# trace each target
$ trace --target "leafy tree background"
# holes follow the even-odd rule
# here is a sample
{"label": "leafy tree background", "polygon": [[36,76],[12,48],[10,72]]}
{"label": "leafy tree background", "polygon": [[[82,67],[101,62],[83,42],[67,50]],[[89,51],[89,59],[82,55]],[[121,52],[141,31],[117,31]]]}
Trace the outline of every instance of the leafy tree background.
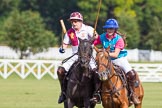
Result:
{"label": "leafy tree background", "polygon": [[6,40],[6,44],[17,51],[20,51],[21,53],[20,59],[21,58],[22,60],[23,56],[23,53],[29,49],[30,47],[30,51],[34,52],[32,53],[40,52],[47,48],[56,44],[57,38],[55,38],[53,33],[52,32],[52,31],[45,30],[45,26],[42,22],[43,20],[40,16],[38,12],[26,11],[20,12],[16,10],[11,13],[11,14],[6,20],[4,24],[4,30],[6,34],[4,35]]}
{"label": "leafy tree background", "polygon": [[[32,27],[32,31],[30,30],[26,30],[25,27],[21,28],[21,34],[24,30],[28,34],[33,35],[33,31],[40,33],[42,31],[46,31],[49,33],[42,32],[42,36],[38,36],[33,38],[29,38],[27,42],[23,43],[28,47],[32,47],[34,50],[32,51],[42,51],[42,49],[46,49],[48,47],[52,47],[61,45],[61,27],[59,21],[61,19],[63,19],[68,30],[71,26],[67,19],[68,19],[71,12],[78,11],[82,13],[84,17],[84,22],[89,25],[94,26],[96,18],[98,8],[99,0],[0,0],[0,25],[1,23],[0,32],[0,45],[7,45],[11,46],[11,43],[15,42],[17,38],[11,38],[14,32],[15,37],[18,34],[17,29],[7,28],[7,25],[14,22],[15,23],[17,19],[13,18],[11,21],[11,17],[14,17],[13,11],[18,10],[17,15],[22,15],[28,12],[32,13],[31,19],[35,14],[39,16],[38,20],[42,19],[37,26],[41,26],[41,31],[36,28],[32,23],[26,24],[31,27]],[[162,33],[162,26],[161,28],[162,22],[162,4],[161,0],[102,0],[102,3],[98,23],[97,28],[97,32],[100,34],[105,31],[102,28],[108,18],[116,18],[118,21],[120,26],[119,31],[127,35],[127,40],[128,44],[127,48],[151,49],[156,50],[162,50],[162,41],[161,37]],[[39,43],[35,43],[36,40],[41,40],[45,41],[43,45]],[[20,45],[18,43],[14,43],[19,47],[18,49],[23,51],[27,48],[20,49]],[[35,50],[35,44],[39,44],[40,48]],[[41,39],[44,36],[49,34],[48,39]],[[27,35],[24,35],[24,39],[26,39]],[[20,20],[16,22],[21,24]],[[29,18],[24,18],[25,21]],[[5,39],[9,37],[11,39]],[[33,43],[33,45],[30,44]]]}

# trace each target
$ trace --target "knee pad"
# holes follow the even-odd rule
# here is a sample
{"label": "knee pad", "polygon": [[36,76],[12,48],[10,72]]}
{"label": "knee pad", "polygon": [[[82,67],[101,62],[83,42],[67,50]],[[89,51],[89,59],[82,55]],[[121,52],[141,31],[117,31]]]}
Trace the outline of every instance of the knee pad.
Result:
{"label": "knee pad", "polygon": [[136,73],[132,70],[130,71],[126,74],[127,79],[130,81],[130,80],[133,81],[136,79]]}

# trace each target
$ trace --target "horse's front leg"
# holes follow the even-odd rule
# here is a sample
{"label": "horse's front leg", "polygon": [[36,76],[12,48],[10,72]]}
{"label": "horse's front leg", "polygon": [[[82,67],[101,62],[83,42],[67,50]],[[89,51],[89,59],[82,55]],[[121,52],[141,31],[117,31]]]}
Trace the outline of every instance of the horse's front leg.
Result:
{"label": "horse's front leg", "polygon": [[68,108],[67,99],[64,101],[64,108]]}
{"label": "horse's front leg", "polygon": [[84,107],[87,108],[91,108],[90,99],[89,97],[85,97],[84,100]]}
{"label": "horse's front leg", "polygon": [[74,107],[74,103],[72,102],[70,98],[68,98],[67,101],[67,105],[68,107],[66,108],[73,108]]}

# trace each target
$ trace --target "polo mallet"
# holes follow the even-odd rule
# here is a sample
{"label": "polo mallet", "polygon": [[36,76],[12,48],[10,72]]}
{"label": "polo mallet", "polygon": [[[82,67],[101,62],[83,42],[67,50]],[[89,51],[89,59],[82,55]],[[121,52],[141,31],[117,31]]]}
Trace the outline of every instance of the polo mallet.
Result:
{"label": "polo mallet", "polygon": [[95,23],[94,28],[93,36],[95,36],[96,26],[97,28],[98,19],[100,11],[102,0],[99,0],[98,10]]}
{"label": "polo mallet", "polygon": [[63,19],[61,19],[60,22],[62,29],[62,49],[63,47],[63,37],[66,32],[66,29]]}

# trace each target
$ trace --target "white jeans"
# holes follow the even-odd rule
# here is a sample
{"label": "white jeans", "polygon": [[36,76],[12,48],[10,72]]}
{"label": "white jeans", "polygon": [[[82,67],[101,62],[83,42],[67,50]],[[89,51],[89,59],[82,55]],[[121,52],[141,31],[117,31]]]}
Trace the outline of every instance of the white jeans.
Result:
{"label": "white jeans", "polygon": [[[74,55],[74,56],[64,63],[62,65],[65,69],[67,72],[68,72],[70,68],[75,61],[77,61],[78,57],[78,55]],[[91,69],[92,69],[96,68],[96,64],[94,59],[91,58],[91,60],[89,64],[90,64]]]}
{"label": "white jeans", "polygon": [[112,60],[113,63],[121,67],[124,71],[125,72],[127,73],[132,70],[132,68],[128,61],[126,57],[122,57],[114,60]]}

